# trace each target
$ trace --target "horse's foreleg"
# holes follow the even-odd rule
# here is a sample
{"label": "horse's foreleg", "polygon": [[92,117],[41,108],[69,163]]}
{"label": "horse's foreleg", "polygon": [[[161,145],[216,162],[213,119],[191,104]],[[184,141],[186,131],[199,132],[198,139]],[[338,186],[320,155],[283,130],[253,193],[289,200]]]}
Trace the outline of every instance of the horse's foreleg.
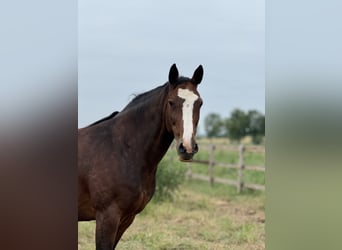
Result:
{"label": "horse's foreleg", "polygon": [[121,238],[121,237],[126,230],[131,224],[133,221],[135,217],[134,215],[127,217],[121,222],[116,235],[115,242],[115,247],[119,241]]}
{"label": "horse's foreleg", "polygon": [[96,216],[96,250],[112,250],[114,249],[116,244],[115,242],[119,227],[120,219],[120,215],[116,205],[112,205],[103,211],[97,211]]}

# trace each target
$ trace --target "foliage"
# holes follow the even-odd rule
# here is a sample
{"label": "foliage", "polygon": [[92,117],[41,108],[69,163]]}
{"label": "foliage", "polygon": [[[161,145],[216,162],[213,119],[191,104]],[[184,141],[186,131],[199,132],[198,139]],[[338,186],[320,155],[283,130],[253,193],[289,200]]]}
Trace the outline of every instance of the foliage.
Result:
{"label": "foliage", "polygon": [[265,116],[256,110],[249,110],[247,113],[240,109],[236,109],[231,112],[230,118],[222,119],[219,114],[213,113],[208,114],[205,119],[204,123],[206,134],[208,138],[219,137],[227,136],[230,140],[240,142],[241,139],[246,136],[251,136],[253,144],[261,144],[262,141],[265,135]]}
{"label": "foliage", "polygon": [[184,163],[179,162],[175,160],[170,159],[170,157],[165,157],[161,162],[158,167],[157,174],[156,188],[154,196],[153,195],[153,200],[157,201],[161,201],[172,200],[175,192],[178,189],[179,185],[183,183],[185,179],[186,167]]}
{"label": "foliage", "polygon": [[231,140],[235,140],[239,142],[243,137],[247,135],[248,128],[249,124],[249,118],[247,114],[243,111],[239,109],[236,109],[232,111],[230,118],[227,119],[225,124],[227,129],[228,135],[228,136]]}
{"label": "foliage", "polygon": [[223,129],[224,129],[223,122],[219,114],[215,113],[211,113],[207,115],[204,122],[205,129],[207,137],[211,138],[214,137],[219,137],[223,135],[224,134]]}
{"label": "foliage", "polygon": [[252,140],[254,144],[260,144],[262,140],[263,136],[265,136],[265,116],[264,116],[259,112],[255,110],[252,110],[248,112],[249,125],[248,130],[248,134],[252,136]]}

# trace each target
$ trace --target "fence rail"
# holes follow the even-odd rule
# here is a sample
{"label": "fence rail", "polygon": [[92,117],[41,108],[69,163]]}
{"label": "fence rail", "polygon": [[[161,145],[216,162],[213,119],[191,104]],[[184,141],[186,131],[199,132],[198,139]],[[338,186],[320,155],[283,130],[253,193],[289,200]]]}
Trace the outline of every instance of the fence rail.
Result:
{"label": "fence rail", "polygon": [[[208,165],[208,175],[193,173],[190,166],[187,174],[188,178],[192,179],[196,179],[200,180],[207,181],[212,185],[216,182],[233,186],[236,186],[238,194],[245,188],[257,190],[265,190],[265,186],[263,185],[251,183],[244,183],[244,170],[259,171],[265,172],[265,166],[251,165],[245,165],[244,156],[245,152],[265,152],[263,148],[259,147],[251,146],[245,147],[243,144],[238,147],[219,145],[218,148],[224,150],[234,151],[238,150],[239,154],[239,159],[238,164],[232,164],[221,162],[215,162],[215,151],[218,147],[214,145],[210,145],[209,149],[210,153],[209,156],[209,160],[197,160],[195,159],[191,162],[201,164]],[[216,177],[214,175],[214,166],[218,166],[230,169],[237,169],[237,180],[228,179]]]}

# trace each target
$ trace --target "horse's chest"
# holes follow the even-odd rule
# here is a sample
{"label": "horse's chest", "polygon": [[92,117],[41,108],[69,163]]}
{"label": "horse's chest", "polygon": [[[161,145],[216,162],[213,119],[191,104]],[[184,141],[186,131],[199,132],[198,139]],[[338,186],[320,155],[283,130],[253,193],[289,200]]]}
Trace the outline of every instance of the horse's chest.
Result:
{"label": "horse's chest", "polygon": [[[130,193],[125,195],[126,199],[125,206],[123,207],[127,207],[124,210],[130,213],[136,214],[141,212],[145,207],[151,199],[154,193],[155,189],[155,176],[151,175],[147,176],[144,176],[140,182],[140,184],[133,187],[128,188],[125,190],[129,189]],[[125,198],[122,197],[124,201]],[[135,181],[135,182],[139,182],[140,181]]]}
{"label": "horse's chest", "polygon": [[134,212],[139,213],[145,208],[145,207],[147,204],[151,199],[153,194],[150,194],[150,193],[146,191],[142,191],[142,193],[141,191],[139,197],[136,202],[136,211]]}
{"label": "horse's chest", "polygon": [[[144,181],[139,185],[134,188],[131,189],[132,193],[129,197],[130,197],[129,202],[132,209],[131,212],[136,214],[141,212],[152,198],[154,191],[154,184],[153,186],[154,181],[150,180],[146,182]],[[144,179],[147,180],[147,179],[148,178]]]}

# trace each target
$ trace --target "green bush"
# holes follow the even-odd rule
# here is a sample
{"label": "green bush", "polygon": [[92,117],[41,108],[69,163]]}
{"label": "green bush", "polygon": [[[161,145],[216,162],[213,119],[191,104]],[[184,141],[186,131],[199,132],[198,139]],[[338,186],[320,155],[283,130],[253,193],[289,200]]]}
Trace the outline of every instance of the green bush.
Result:
{"label": "green bush", "polygon": [[183,183],[185,179],[185,176],[187,169],[186,165],[176,160],[174,160],[169,157],[165,157],[160,163],[158,167],[157,174],[156,188],[155,193],[153,199],[156,201],[164,201],[168,200],[169,201],[173,199],[175,191],[177,191],[179,185]]}

